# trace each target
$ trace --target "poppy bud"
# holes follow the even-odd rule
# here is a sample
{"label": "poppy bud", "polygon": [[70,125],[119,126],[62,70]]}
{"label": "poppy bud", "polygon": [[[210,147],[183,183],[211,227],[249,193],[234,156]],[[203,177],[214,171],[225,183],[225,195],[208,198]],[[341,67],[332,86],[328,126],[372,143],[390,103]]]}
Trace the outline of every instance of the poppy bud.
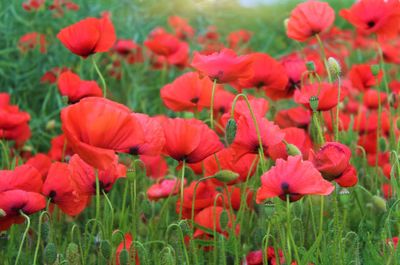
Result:
{"label": "poppy bud", "polygon": [[111,256],[112,248],[110,242],[107,240],[102,240],[100,244],[100,251],[103,256],[106,260],[109,260]]}
{"label": "poppy bud", "polygon": [[44,128],[48,131],[53,130],[55,127],[56,123],[54,119],[49,120],[46,124],[46,128]]}
{"label": "poppy bud", "polygon": [[49,240],[50,228],[49,224],[46,222],[44,223],[42,223],[41,228],[41,235],[42,239],[46,242]]}
{"label": "poppy bud", "polygon": [[226,210],[223,210],[221,213],[219,221],[220,222],[220,226],[222,230],[226,230],[224,229],[228,226],[229,220],[229,216]]}
{"label": "poppy bud", "polygon": [[287,31],[289,20],[289,18],[286,18],[283,23],[284,23],[285,31]]}
{"label": "poppy bud", "polygon": [[222,170],[218,172],[213,176],[213,177],[218,180],[222,182],[230,182],[236,180],[239,176],[239,174],[235,172],[228,170]]}
{"label": "poppy bud", "polygon": [[372,73],[374,76],[378,76],[378,75],[380,71],[380,66],[376,64],[375,65],[371,65],[371,69],[370,67]]}
{"label": "poppy bud", "polygon": [[302,155],[302,154],[298,147],[293,144],[287,144],[286,146],[286,150],[289,156],[291,156]]}
{"label": "poppy bud", "polygon": [[119,261],[120,265],[128,265],[129,261],[129,253],[127,249],[125,248],[123,249],[122,249],[119,255]]}
{"label": "poppy bud", "polygon": [[387,208],[386,207],[386,200],[379,196],[375,195],[372,197],[372,201],[375,207],[380,210],[384,212],[386,212]]}
{"label": "poppy bud", "polygon": [[319,100],[317,96],[313,96],[311,97],[310,98],[309,103],[312,110],[315,112],[317,111],[319,103]]}
{"label": "poppy bud", "polygon": [[340,76],[341,72],[341,67],[339,63],[335,58],[331,57],[329,57],[327,61],[328,65],[328,69],[331,75],[337,77],[335,76]]}
{"label": "poppy bud", "polygon": [[56,247],[54,243],[48,243],[45,248],[44,251],[44,263],[47,264],[53,264],[56,262],[57,258],[57,251]]}
{"label": "poppy bud", "polygon": [[4,210],[0,208],[0,217],[5,217],[6,216],[6,212]]}
{"label": "poppy bud", "polygon": [[77,264],[77,265],[81,264],[80,261],[79,248],[77,244],[72,242],[69,244],[68,244],[66,252],[66,259],[68,262],[68,264]]}
{"label": "poppy bud", "polygon": [[306,63],[306,67],[308,71],[314,72],[316,71],[316,67],[314,62],[312,61],[307,61]]}
{"label": "poppy bud", "polygon": [[387,147],[387,143],[385,138],[381,137],[379,139],[379,150],[384,152],[385,150],[386,152]]}
{"label": "poppy bud", "polygon": [[230,118],[227,123],[226,126],[226,139],[229,145],[230,144],[234,141],[236,135],[237,129],[237,125],[236,121],[232,118]]}

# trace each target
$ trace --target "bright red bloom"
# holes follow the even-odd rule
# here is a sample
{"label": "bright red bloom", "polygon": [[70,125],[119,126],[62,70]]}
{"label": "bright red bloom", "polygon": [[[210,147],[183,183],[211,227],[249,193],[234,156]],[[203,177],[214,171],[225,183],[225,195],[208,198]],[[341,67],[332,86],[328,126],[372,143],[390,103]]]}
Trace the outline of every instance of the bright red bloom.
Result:
{"label": "bright red bloom", "polygon": [[166,140],[164,152],[175,160],[182,161],[184,160],[188,163],[196,163],[217,152],[223,148],[223,146],[216,133],[205,124],[199,120],[193,119],[186,119],[177,118],[173,119],[168,119],[162,123]]}
{"label": "bright red bloom", "polygon": [[52,84],[57,82],[58,76],[62,73],[69,70],[65,67],[59,68],[60,67],[55,67],[46,72],[45,73],[41,78],[40,81],[42,83],[48,83]]}
{"label": "bright red bloom", "polygon": [[36,11],[41,8],[45,4],[45,0],[27,0],[26,2],[22,3],[22,7],[27,11]]}
{"label": "bright red bloom", "polygon": [[52,138],[51,143],[51,147],[48,153],[48,156],[53,160],[57,161],[61,161],[68,160],[70,156],[72,156],[74,153],[70,145],[68,145],[64,134],[62,134]]}
{"label": "bright red bloom", "polygon": [[351,150],[345,145],[340,143],[334,142],[326,142],[314,155],[313,152],[310,158],[316,168],[320,171],[324,178],[328,180],[332,180],[340,176],[347,168],[350,164]]}
{"label": "bright red bloom", "polygon": [[155,179],[163,177],[167,174],[168,170],[168,166],[165,160],[161,155],[156,156],[152,156],[140,155],[140,160],[144,163],[146,171],[147,176]]}
{"label": "bright red bloom", "polygon": [[107,52],[114,44],[116,40],[116,36],[113,24],[106,16],[99,19],[90,17],[82,20],[61,30],[57,35],[57,37],[62,43],[66,47],[73,53],[87,59],[89,55],[96,53]]}
{"label": "bright red bloom", "polygon": [[393,244],[393,245],[396,250],[399,240],[399,238],[397,237],[394,237],[386,239],[386,243],[389,244]]}
{"label": "bright red bloom", "polygon": [[300,199],[305,195],[329,195],[334,190],[334,186],[329,182],[323,179],[319,171],[315,168],[311,162],[302,160],[301,156],[289,156],[287,160],[278,159],[275,166],[261,176],[262,186],[257,190],[256,200],[257,204],[269,198],[278,197],[282,200],[286,201],[286,196],[289,196],[289,200],[292,202]]}
{"label": "bright red bloom", "polygon": [[109,167],[104,170],[97,170],[88,164],[77,155],[76,154],[71,157],[69,162],[69,166],[72,173],[72,179],[76,185],[80,193],[86,195],[96,195],[96,175],[98,176],[99,182],[100,191],[109,192],[111,189],[114,183],[118,178],[123,178],[126,174],[126,168],[123,164],[118,164],[116,155],[114,161]]}
{"label": "bright red bloom", "polygon": [[177,16],[170,16],[168,19],[168,23],[174,30],[176,38],[177,37],[180,39],[184,40],[190,38],[192,38],[194,35],[195,31],[189,24],[187,20],[181,17]]}
{"label": "bright red bloom", "polygon": [[383,74],[383,73],[380,69],[380,71],[377,77],[374,76],[371,71],[371,65],[365,64],[361,64],[357,65],[353,65],[349,73],[349,78],[351,82],[353,87],[363,92],[371,88],[372,87],[377,85],[377,78],[379,83],[381,79]]}
{"label": "bright red bloom", "polygon": [[252,61],[251,57],[246,55],[241,56],[237,56],[233,50],[228,49],[224,49],[220,52],[211,54],[212,55],[202,55],[197,52],[195,52],[191,65],[194,68],[202,74],[208,76],[211,80],[215,80],[219,83],[228,83],[238,81],[249,78],[253,75],[252,66],[251,68]]}
{"label": "bright red bloom", "polygon": [[200,111],[204,108],[208,108],[210,105],[212,89],[213,83],[207,78],[200,78],[198,73],[193,72],[189,72],[184,74],[176,79],[171,83],[164,86],[160,91],[161,97],[165,106],[174,111],[191,111],[193,112]]}
{"label": "bright red bloom", "polygon": [[[278,62],[267,54],[263,53],[254,53],[249,55],[252,61],[253,62],[251,66],[253,69],[254,74],[250,78],[246,79],[241,79],[239,83],[240,87],[245,88],[260,88],[266,91],[275,90],[281,91],[286,89],[286,86],[288,81],[288,77],[285,72],[285,68]],[[273,93],[270,94],[273,95]]]}
{"label": "bright red bloom", "polygon": [[[237,122],[237,133],[235,138],[231,146],[231,148],[235,151],[237,158],[239,158],[246,154],[259,154],[259,149],[260,147],[255,125],[252,118],[249,116],[241,116]],[[284,133],[273,122],[269,121],[265,118],[257,116],[256,119],[260,133],[264,154],[267,155],[269,147],[270,147],[279,143],[284,139]]]}
{"label": "bright red bloom", "polygon": [[89,196],[82,194],[78,189],[77,185],[73,180],[71,175],[72,169],[65,163],[55,162],[50,167],[48,176],[46,180],[43,185],[43,193],[46,197],[50,198],[51,202],[57,205],[62,211],[68,215],[73,216],[77,215],[83,211],[87,205],[89,200]]}
{"label": "bright red bloom", "polygon": [[340,10],[340,15],[351,23],[361,34],[377,34],[382,39],[393,38],[397,36],[400,29],[400,3],[396,0],[361,0],[353,4],[352,8]]}
{"label": "bright red bloom", "polygon": [[[261,250],[255,250],[257,251],[252,251],[247,254],[246,259],[246,265],[263,265],[263,251]],[[267,264],[275,265],[277,264],[276,259],[275,251],[274,247],[269,247],[266,251],[266,256]],[[280,264],[284,264],[284,260],[283,253],[280,249],[278,252],[280,262],[278,263]]]}
{"label": "bright red bloom", "polygon": [[28,159],[25,164],[30,165],[37,169],[40,173],[42,176],[43,181],[46,177],[49,169],[51,165],[51,160],[49,156],[45,154],[41,153],[39,153],[34,156]]}
{"label": "bright red bloom", "polygon": [[53,0],[53,3],[49,6],[49,10],[53,10],[53,16],[58,18],[63,16],[64,14],[64,8],[68,10],[76,11],[79,10],[79,5],[70,0]]}
{"label": "bright red bloom", "polygon": [[[304,159],[308,159],[308,153],[310,148],[312,148],[312,143],[310,138],[306,131],[302,129],[294,127],[290,127],[281,130],[285,135],[284,139],[285,139],[287,143],[295,145],[301,152]],[[278,144],[270,147],[268,151],[270,157],[274,160],[279,159],[277,158],[286,159],[289,155],[285,143],[282,142]]]}
{"label": "bright red bloom", "polygon": [[227,37],[228,45],[230,49],[234,49],[235,50],[239,48],[243,45],[249,42],[252,36],[252,33],[249,31],[241,29],[241,30],[230,32],[228,36]]}
{"label": "bright red bloom", "polygon": [[[175,178],[173,179],[160,179],[160,181],[154,184],[148,188],[147,193],[149,200],[153,200],[156,201],[159,199],[164,198],[175,195],[179,192],[180,188],[180,180]],[[186,183],[186,180],[183,182]]]}
{"label": "bright red bloom", "polygon": [[81,80],[79,76],[70,71],[66,71],[61,73],[58,79],[58,88],[62,96],[68,97],[68,102],[73,103],[77,102],[85,97],[102,97],[103,95],[101,88],[98,85],[96,81],[91,81]]}
{"label": "bright red bloom", "polygon": [[[317,97],[319,101],[317,111],[323,111],[330,110],[338,104],[338,87],[329,83],[323,83],[319,84],[316,83],[312,84],[303,86],[300,90],[296,90],[294,96],[294,101],[305,106],[310,110],[312,110],[310,106],[310,99],[313,97]],[[343,94],[342,92],[340,100],[343,100]]]}
{"label": "bright red bloom", "polygon": [[189,45],[185,42],[180,42],[179,45],[178,50],[170,56],[166,57],[166,60],[170,66],[171,65],[178,67],[179,69],[183,69],[188,65],[189,57]]}
{"label": "bright red bloom", "polygon": [[352,187],[357,184],[358,181],[357,172],[356,168],[351,165],[349,165],[344,171],[341,175],[334,180],[336,182],[342,187]]}
{"label": "bright red bloom", "polygon": [[130,260],[131,261],[135,260],[135,264],[140,265],[140,261],[139,259],[138,252],[136,251],[131,247],[132,245],[133,240],[131,234],[127,233],[124,237],[125,237],[125,241],[124,239],[118,246],[115,254],[116,258],[116,265],[120,265],[120,259],[119,261],[120,254],[123,249],[125,249],[129,252]]}
{"label": "bright red bloom", "polygon": [[144,61],[142,49],[143,48],[133,41],[128,39],[118,39],[113,48],[113,51],[123,58],[125,58],[128,63],[131,64],[142,62]]}
{"label": "bright red bloom", "polygon": [[387,94],[383,92],[379,92],[376,90],[370,89],[366,91],[365,90],[363,100],[366,107],[370,109],[378,109],[379,105],[379,95],[380,97],[380,102],[381,106],[384,106],[386,103],[387,98]]}
{"label": "bright red bloom", "polygon": [[22,165],[17,167],[13,170],[0,170],[0,192],[16,189],[28,191],[35,192],[39,193],[41,191],[43,182],[42,181],[42,177],[40,173],[37,169],[30,165]]}
{"label": "bright red bloom", "polygon": [[[243,156],[238,160],[234,151],[232,148],[225,148],[220,151],[214,156],[210,156],[204,160],[205,176],[211,176],[215,174],[221,170],[229,170],[239,174],[238,179],[227,184],[233,184],[239,182],[243,182],[254,174],[256,166],[257,155],[253,154],[248,154]],[[254,162],[253,168],[251,167]]]}
{"label": "bright red bloom", "polygon": [[129,109],[123,105],[117,103],[103,98],[90,97],[83,99],[78,103],[68,106],[61,111],[62,128],[69,145],[83,160],[96,168],[105,170],[110,167],[115,159],[115,152],[121,152],[137,146],[145,141],[142,128],[139,122],[131,113]]}
{"label": "bright red bloom", "polygon": [[165,138],[163,129],[160,122],[155,118],[147,116],[149,115],[138,113],[132,113],[132,114],[140,124],[142,128],[144,136],[144,142],[130,147],[128,151],[131,155],[138,155],[155,156],[160,155],[162,151],[165,144]]}
{"label": "bright red bloom", "polygon": [[47,49],[47,47],[46,36],[37,32],[32,32],[24,35],[19,39],[18,48],[19,48],[21,52],[26,52],[34,49],[38,46],[41,53],[46,53]]}
{"label": "bright red bloom", "polygon": [[[235,221],[235,217],[230,214],[229,210],[225,210],[223,207],[215,206],[210,206],[197,213],[194,220],[197,225],[204,227],[210,230],[214,230],[219,233],[227,237],[229,228],[231,228],[234,221]],[[228,214],[228,223],[226,227],[221,227],[220,220],[223,210]],[[206,234],[209,232],[197,228],[194,233],[194,238],[198,238],[203,236],[208,235],[212,236],[212,234]],[[237,235],[239,232],[239,224],[233,229]]]}
{"label": "bright red bloom", "polygon": [[332,25],[334,21],[335,17],[335,13],[328,3],[316,1],[308,1],[297,5],[293,11],[292,11],[287,23],[287,33],[288,37],[298,41],[305,41],[309,38],[315,35],[323,32],[328,30]]}
{"label": "bright red bloom", "polygon": [[281,96],[283,97],[291,97],[296,89],[299,89],[301,85],[301,80],[302,76],[307,70],[306,65],[304,60],[295,56],[289,56],[284,58],[283,59],[282,57],[281,62],[285,69],[285,71],[288,77],[288,81],[287,86],[285,92],[287,92]]}
{"label": "bright red bloom", "polygon": [[156,28],[149,34],[148,38],[144,41],[144,45],[154,53],[158,55],[164,56],[168,57],[177,52],[180,46],[180,42],[178,38],[168,33],[162,28]]}
{"label": "bright red bloom", "polygon": [[299,106],[300,107],[289,108],[291,109],[282,110],[278,111],[275,117],[275,121],[277,125],[282,128],[294,127],[303,128],[307,128],[311,120],[311,112],[303,107]]}

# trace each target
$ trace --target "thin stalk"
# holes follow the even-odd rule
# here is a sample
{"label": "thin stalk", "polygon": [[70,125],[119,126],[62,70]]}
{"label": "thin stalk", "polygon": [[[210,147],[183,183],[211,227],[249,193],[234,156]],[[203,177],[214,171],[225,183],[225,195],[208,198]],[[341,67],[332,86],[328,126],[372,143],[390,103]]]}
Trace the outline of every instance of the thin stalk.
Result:
{"label": "thin stalk", "polygon": [[26,220],[27,221],[27,225],[22,238],[17,255],[16,259],[14,264],[17,265],[19,261],[19,260],[22,250],[25,240],[30,228],[30,224],[31,224],[29,216],[25,215],[21,209],[20,211],[20,215],[22,215]]}
{"label": "thin stalk", "polygon": [[211,96],[210,111],[210,125],[211,129],[214,129],[214,103],[215,95],[216,85],[217,79],[214,79],[213,83]]}
{"label": "thin stalk", "polygon": [[183,159],[182,164],[181,182],[180,193],[180,207],[179,216],[179,220],[182,219],[183,206],[184,196],[184,183],[185,171],[186,161],[184,160]]}
{"label": "thin stalk", "polygon": [[101,81],[103,89],[103,97],[106,98],[107,96],[107,89],[105,80],[99,69],[99,68],[97,64],[94,56],[92,56],[92,62],[95,69]]}

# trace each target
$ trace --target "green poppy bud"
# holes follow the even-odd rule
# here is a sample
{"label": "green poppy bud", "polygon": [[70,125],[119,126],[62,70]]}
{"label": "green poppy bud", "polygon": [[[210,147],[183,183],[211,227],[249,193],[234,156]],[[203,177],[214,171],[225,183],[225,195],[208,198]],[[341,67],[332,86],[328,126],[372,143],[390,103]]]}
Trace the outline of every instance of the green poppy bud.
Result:
{"label": "green poppy bud", "polygon": [[341,74],[341,67],[339,63],[335,58],[331,57],[329,57],[327,61],[328,69],[331,75],[335,77],[340,76]]}
{"label": "green poppy bud", "polygon": [[376,64],[375,65],[371,65],[371,66],[370,68],[373,75],[376,76],[379,74],[380,70],[380,66]]}
{"label": "green poppy bud", "polygon": [[56,247],[54,243],[48,243],[45,248],[44,250],[44,254],[43,256],[45,265],[46,264],[53,264],[56,262],[57,258],[57,251]]}
{"label": "green poppy bud", "polygon": [[386,200],[379,196],[375,195],[373,196],[372,197],[372,202],[375,207],[380,210],[384,212],[388,211],[387,210],[386,204]]}
{"label": "green poppy bud", "polygon": [[100,251],[103,256],[106,260],[109,260],[111,258],[112,252],[112,248],[110,242],[107,240],[102,240],[100,244]]}
{"label": "green poppy bud", "polygon": [[129,253],[127,249],[125,248],[123,249],[122,249],[119,255],[119,261],[120,265],[128,265],[129,263]]}
{"label": "green poppy bud", "polygon": [[230,144],[234,141],[236,135],[237,129],[237,125],[236,121],[232,118],[230,118],[227,123],[226,126],[226,130],[225,128],[226,134],[226,139],[229,145]]}
{"label": "green poppy bud", "polygon": [[67,260],[69,265],[80,265],[81,263],[81,261],[79,251],[79,246],[75,243],[72,242],[68,244],[66,252],[66,260]]}
{"label": "green poppy bud", "polygon": [[291,156],[302,155],[302,154],[298,147],[293,144],[286,144],[286,150],[288,154],[289,155]]}
{"label": "green poppy bud", "polygon": [[236,180],[239,176],[239,174],[235,172],[228,170],[220,170],[220,171],[216,173],[213,177],[218,180],[225,183],[230,182]]}
{"label": "green poppy bud", "polygon": [[229,216],[226,210],[223,210],[221,213],[219,220],[221,229],[224,230],[226,230],[227,225],[228,227],[229,220]]}
{"label": "green poppy bud", "polygon": [[306,67],[308,71],[314,72],[316,71],[316,67],[314,62],[312,61],[307,61],[306,63]]}

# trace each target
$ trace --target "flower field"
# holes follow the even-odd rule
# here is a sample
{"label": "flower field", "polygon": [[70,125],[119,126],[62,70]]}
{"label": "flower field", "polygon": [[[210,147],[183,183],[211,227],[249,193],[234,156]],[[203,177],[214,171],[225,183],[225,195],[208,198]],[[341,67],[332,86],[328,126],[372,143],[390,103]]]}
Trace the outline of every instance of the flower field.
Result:
{"label": "flower field", "polygon": [[320,1],[279,1],[268,5],[244,6],[244,1],[225,0],[167,1],[146,0],[96,1],[71,0],[25,0],[0,2],[0,233],[0,265],[89,265],[94,264],[189,265],[216,264],[221,265],[400,264],[400,251],[397,245],[400,232],[400,107],[400,0]]}

